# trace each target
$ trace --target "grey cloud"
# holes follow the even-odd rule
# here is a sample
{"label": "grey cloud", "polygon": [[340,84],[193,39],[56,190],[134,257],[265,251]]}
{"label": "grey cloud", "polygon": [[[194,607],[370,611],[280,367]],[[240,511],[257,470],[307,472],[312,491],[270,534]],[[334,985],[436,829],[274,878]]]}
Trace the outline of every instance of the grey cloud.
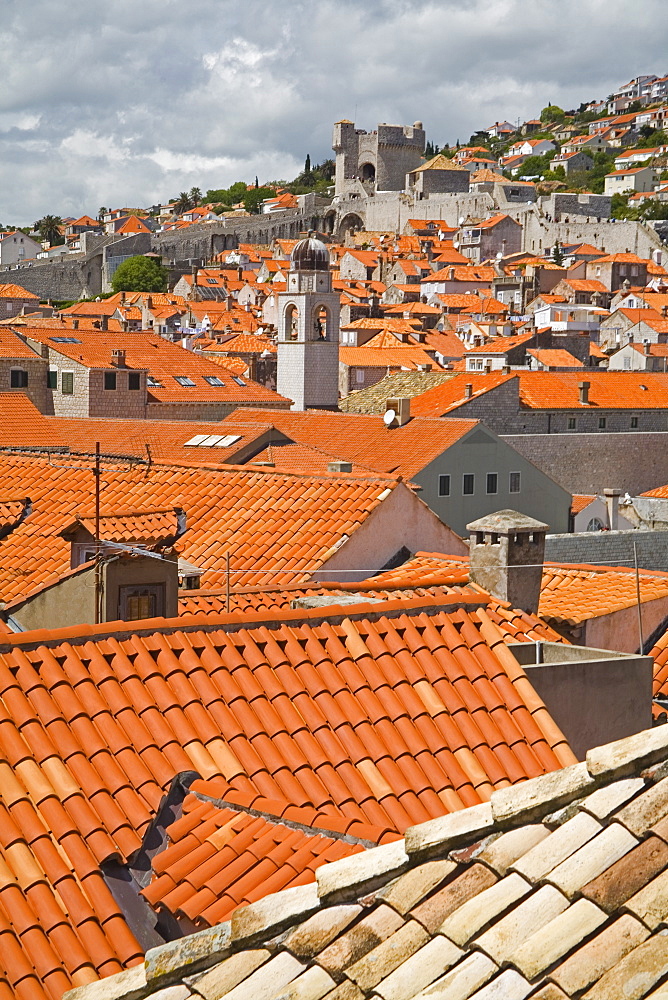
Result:
{"label": "grey cloud", "polygon": [[665,0],[643,0],[631,13],[625,0],[340,0],[286,0],[280,5],[261,0],[106,0],[105,4],[81,0],[6,0],[0,32],[5,71],[0,100],[0,221],[26,225],[48,211],[65,215],[96,211],[100,204],[149,204],[196,184],[202,188],[225,186],[237,179],[294,177],[308,151],[314,161],[330,155],[331,123],[339,117],[355,117],[359,127],[372,128],[379,121],[410,122],[420,117],[435,142],[466,140],[473,131],[497,119],[533,117],[550,100],[567,107],[602,96],[638,72],[667,72],[663,63],[668,12]]}

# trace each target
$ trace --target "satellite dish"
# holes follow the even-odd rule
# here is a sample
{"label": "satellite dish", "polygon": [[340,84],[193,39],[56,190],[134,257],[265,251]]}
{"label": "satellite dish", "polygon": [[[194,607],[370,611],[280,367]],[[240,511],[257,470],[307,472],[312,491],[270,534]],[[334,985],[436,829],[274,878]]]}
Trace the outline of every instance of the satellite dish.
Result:
{"label": "satellite dish", "polygon": [[383,416],[383,421],[388,428],[393,422],[396,418],[396,413],[394,409],[388,409]]}

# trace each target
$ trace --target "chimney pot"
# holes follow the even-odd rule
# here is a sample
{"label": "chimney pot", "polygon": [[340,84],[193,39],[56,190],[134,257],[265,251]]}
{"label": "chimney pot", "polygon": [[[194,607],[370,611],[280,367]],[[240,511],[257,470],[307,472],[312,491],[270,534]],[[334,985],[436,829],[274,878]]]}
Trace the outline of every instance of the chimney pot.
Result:
{"label": "chimney pot", "polygon": [[72,328],[73,330],[77,330],[79,326],[79,320],[77,319],[73,319],[72,324]]}
{"label": "chimney pot", "polygon": [[124,349],[117,349],[112,349],[111,356],[112,354],[112,364],[118,367],[125,367],[126,363],[126,353]]}
{"label": "chimney pot", "polygon": [[622,489],[605,488],[603,492],[607,509],[609,530],[619,530],[619,499],[622,494]]}
{"label": "chimney pot", "polygon": [[466,397],[468,399],[472,397],[473,393],[473,385],[469,383],[465,385],[465,399]]}
{"label": "chimney pot", "polygon": [[544,558],[545,541],[548,525],[514,510],[502,510],[479,519],[467,525],[470,536],[470,579],[501,600],[509,601],[512,607],[532,613],[537,611],[540,593]]}

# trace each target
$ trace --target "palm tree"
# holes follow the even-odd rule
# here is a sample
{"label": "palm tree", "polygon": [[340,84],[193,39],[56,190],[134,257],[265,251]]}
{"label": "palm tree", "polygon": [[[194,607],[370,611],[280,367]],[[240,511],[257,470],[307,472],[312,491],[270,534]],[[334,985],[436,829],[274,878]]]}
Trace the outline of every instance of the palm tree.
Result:
{"label": "palm tree", "polygon": [[191,202],[189,194],[186,192],[181,192],[174,205],[174,210],[176,214],[181,214],[188,210],[191,206]]}
{"label": "palm tree", "polygon": [[201,190],[197,187],[192,187],[189,193],[189,196],[191,204],[189,207],[197,207],[202,200],[202,194]]}
{"label": "palm tree", "polygon": [[98,211],[98,220],[100,220],[101,221],[108,210],[106,206],[101,206]]}
{"label": "palm tree", "polygon": [[59,216],[46,215],[35,223],[35,228],[38,232],[42,242],[49,242],[52,246],[64,242],[61,232],[62,220]]}

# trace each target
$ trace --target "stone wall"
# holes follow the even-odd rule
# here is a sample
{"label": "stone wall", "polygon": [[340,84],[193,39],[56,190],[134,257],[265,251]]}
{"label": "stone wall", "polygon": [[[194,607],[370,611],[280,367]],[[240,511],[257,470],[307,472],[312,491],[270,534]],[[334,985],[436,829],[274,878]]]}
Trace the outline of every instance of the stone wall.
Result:
{"label": "stone wall", "polygon": [[639,568],[668,571],[668,531],[609,531],[548,535],[546,539],[545,560],[554,562],[598,564],[612,566],[634,566],[634,541],[637,551]]}
{"label": "stone wall", "polygon": [[620,488],[633,496],[668,483],[668,432],[657,431],[644,433],[546,434],[518,434],[502,435],[504,440],[530,461],[571,493],[596,494],[607,488]]}

